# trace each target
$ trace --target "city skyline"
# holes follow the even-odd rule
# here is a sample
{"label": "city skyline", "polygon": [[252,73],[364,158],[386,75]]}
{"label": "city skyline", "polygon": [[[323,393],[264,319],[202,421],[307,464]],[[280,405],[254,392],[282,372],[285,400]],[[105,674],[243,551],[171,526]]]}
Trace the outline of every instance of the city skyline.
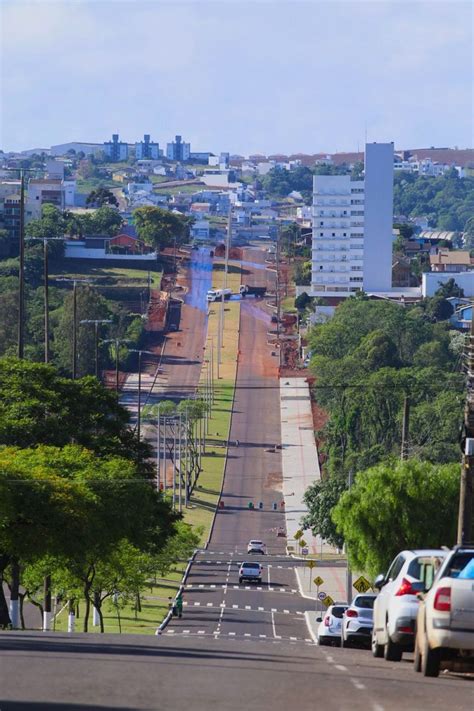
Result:
{"label": "city skyline", "polygon": [[464,0],[448,2],[277,2],[158,2],[154,0],[94,2],[83,0],[71,3],[22,0],[2,2],[2,120],[0,140],[2,150],[21,150],[71,141],[102,142],[118,131],[124,140],[137,140],[145,131],[162,144],[179,132],[196,150],[228,151],[241,154],[355,151],[367,141],[393,140],[397,147],[447,146],[464,148],[472,146],[472,5]]}

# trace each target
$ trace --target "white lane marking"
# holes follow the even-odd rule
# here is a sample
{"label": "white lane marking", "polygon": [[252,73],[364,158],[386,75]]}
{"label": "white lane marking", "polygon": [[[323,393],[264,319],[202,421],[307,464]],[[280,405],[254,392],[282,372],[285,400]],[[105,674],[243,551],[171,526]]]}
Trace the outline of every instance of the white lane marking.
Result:
{"label": "white lane marking", "polygon": [[169,634],[174,634],[175,632],[175,630],[173,629],[170,629],[166,630],[166,633]]}
{"label": "white lane marking", "polygon": [[198,630],[197,634],[200,635],[201,635],[205,634],[205,630]]}
{"label": "white lane marking", "polygon": [[183,630],[182,634],[184,635],[185,634],[190,634],[190,630]]}
{"label": "white lane marking", "polygon": [[276,567],[279,569],[283,569],[283,566],[280,565]]}
{"label": "white lane marking", "polygon": [[291,591],[292,593],[296,593],[297,591],[297,589],[292,589]]}
{"label": "white lane marking", "polygon": [[286,609],[284,609],[283,612],[285,614],[290,614],[290,611]]}
{"label": "white lane marking", "polygon": [[225,602],[222,602],[221,604],[220,602],[220,606],[221,608],[225,608]]}
{"label": "white lane marking", "polygon": [[223,563],[219,560],[215,562],[217,563],[215,564],[219,564]]}
{"label": "white lane marking", "polygon": [[385,711],[384,707],[376,702],[374,703],[373,704],[373,708],[372,706],[373,711]]}
{"label": "white lane marking", "polygon": [[271,612],[273,613],[278,611],[277,610],[276,608],[271,608]]}
{"label": "white lane marking", "polygon": [[264,607],[258,607],[258,611],[264,611]]}
{"label": "white lane marking", "polygon": [[347,667],[343,665],[337,664],[334,667],[340,671],[347,671]]}
{"label": "white lane marking", "polygon": [[265,638],[268,636],[265,634],[261,634],[260,633],[259,638]]}
{"label": "white lane marking", "polygon": [[245,586],[245,590],[251,590],[251,587],[249,586]]}
{"label": "white lane marking", "polygon": [[273,635],[275,639],[281,639],[281,636],[276,634],[276,629],[274,615],[274,614],[275,611],[273,609],[271,613],[271,617],[272,625]]}
{"label": "white lane marking", "polygon": [[257,590],[261,590],[264,588],[257,586],[256,590],[257,588]]}
{"label": "white lane marking", "polygon": [[267,589],[269,590],[267,591],[274,591],[274,588],[269,586]]}
{"label": "white lane marking", "polygon": [[208,602],[207,605],[207,607],[212,607],[213,605],[213,603],[212,602]]}
{"label": "white lane marking", "polygon": [[296,611],[296,614],[298,615],[302,615],[305,614],[301,611]]}
{"label": "white lane marking", "polygon": [[188,601],[183,601],[183,606],[187,606],[188,605]]}
{"label": "white lane marking", "polygon": [[329,663],[334,663],[334,659],[331,655],[327,655],[327,658],[326,658]]}
{"label": "white lane marking", "polygon": [[230,636],[234,636],[237,634],[234,632],[229,632],[228,635]]}
{"label": "white lane marking", "polygon": [[244,633],[244,637],[251,637],[251,634],[249,633]]}
{"label": "white lane marking", "polygon": [[236,604],[233,604],[232,607],[233,609],[237,609],[240,607]]}
{"label": "white lane marking", "polygon": [[251,610],[251,606],[249,605],[245,605],[245,609],[247,610]]}
{"label": "white lane marking", "polygon": [[354,678],[351,677],[350,679],[356,689],[360,690],[364,690],[366,688],[365,685],[358,680]]}
{"label": "white lane marking", "polygon": [[211,588],[216,588],[216,585],[215,584],[211,584],[210,587]]}
{"label": "white lane marking", "polygon": [[204,584],[199,584],[198,587],[200,588],[204,588]]}
{"label": "white lane marking", "polygon": [[285,590],[285,588],[281,587],[280,586],[279,590],[284,592]]}
{"label": "white lane marking", "polygon": [[294,637],[290,636],[290,640],[293,641],[297,641],[297,637]]}
{"label": "white lane marking", "polygon": [[194,606],[200,606],[201,603],[199,602],[194,602]]}

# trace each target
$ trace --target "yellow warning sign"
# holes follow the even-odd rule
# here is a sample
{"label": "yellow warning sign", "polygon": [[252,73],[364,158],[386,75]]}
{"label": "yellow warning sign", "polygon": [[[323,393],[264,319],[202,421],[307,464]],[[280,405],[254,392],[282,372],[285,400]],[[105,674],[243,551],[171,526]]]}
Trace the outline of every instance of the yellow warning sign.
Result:
{"label": "yellow warning sign", "polygon": [[302,530],[298,530],[294,535],[294,539],[298,540],[299,539],[303,536],[303,532]]}
{"label": "yellow warning sign", "polygon": [[306,565],[307,565],[308,568],[313,569],[315,567],[316,563],[314,560],[309,560]]}
{"label": "yellow warning sign", "polygon": [[316,576],[318,577],[314,578],[314,581],[313,581],[317,587],[321,587],[319,586],[323,585],[324,581],[320,576]]}
{"label": "yellow warning sign", "polygon": [[372,585],[371,584],[364,576],[360,576],[353,584],[353,587],[360,593],[364,593],[372,589]]}
{"label": "yellow warning sign", "polygon": [[322,602],[325,606],[327,608],[335,603],[332,597],[328,595],[326,595],[326,596],[322,601]]}

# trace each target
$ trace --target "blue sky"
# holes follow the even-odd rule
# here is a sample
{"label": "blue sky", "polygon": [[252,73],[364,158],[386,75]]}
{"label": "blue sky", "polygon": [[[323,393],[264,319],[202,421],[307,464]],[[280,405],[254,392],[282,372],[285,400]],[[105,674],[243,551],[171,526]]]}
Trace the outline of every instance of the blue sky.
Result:
{"label": "blue sky", "polygon": [[470,0],[323,1],[319,0],[198,0],[194,2],[147,0],[0,0],[2,33],[0,147],[9,151],[76,140],[101,142],[117,132],[130,143],[149,133],[163,145],[179,132],[197,150],[227,151],[244,154],[356,150],[367,135],[369,141],[394,141],[397,147],[451,146],[472,147],[473,129],[473,8]]}

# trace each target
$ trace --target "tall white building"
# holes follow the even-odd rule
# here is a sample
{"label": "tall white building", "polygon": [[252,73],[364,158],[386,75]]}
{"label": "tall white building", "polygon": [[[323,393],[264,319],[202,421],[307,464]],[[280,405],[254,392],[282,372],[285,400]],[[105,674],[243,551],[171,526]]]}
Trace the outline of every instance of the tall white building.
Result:
{"label": "tall white building", "polygon": [[313,205],[312,272],[311,295],[325,297],[347,297],[362,289],[367,292],[386,292],[391,290],[392,254],[393,188],[393,143],[387,144],[367,144],[365,155],[365,180],[354,181],[347,175],[315,176],[313,180]]}

